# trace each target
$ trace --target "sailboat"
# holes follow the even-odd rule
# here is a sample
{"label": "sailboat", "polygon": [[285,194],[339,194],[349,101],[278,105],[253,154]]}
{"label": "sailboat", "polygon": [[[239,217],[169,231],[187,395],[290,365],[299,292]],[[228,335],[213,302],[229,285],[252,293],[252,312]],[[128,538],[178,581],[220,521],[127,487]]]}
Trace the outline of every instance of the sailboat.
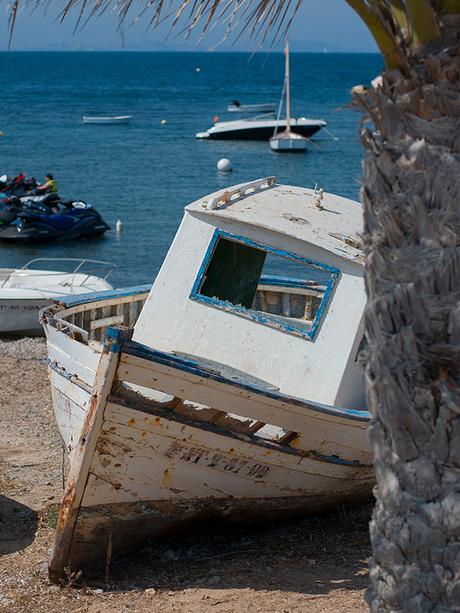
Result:
{"label": "sailboat", "polygon": [[286,39],[285,56],[285,76],[283,92],[280,103],[280,112],[281,110],[284,94],[286,99],[286,129],[281,132],[277,132],[277,128],[275,128],[275,133],[270,139],[270,146],[273,151],[280,152],[305,152],[308,139],[300,134],[291,131],[290,102],[290,81],[289,58],[289,44]]}

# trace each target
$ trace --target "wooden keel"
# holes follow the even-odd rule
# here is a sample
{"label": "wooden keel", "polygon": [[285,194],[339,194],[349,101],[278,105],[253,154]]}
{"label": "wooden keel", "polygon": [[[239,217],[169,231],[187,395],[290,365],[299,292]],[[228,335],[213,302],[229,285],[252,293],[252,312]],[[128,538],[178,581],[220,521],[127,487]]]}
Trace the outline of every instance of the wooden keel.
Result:
{"label": "wooden keel", "polygon": [[136,548],[145,546],[151,540],[169,535],[207,527],[212,523],[222,522],[245,525],[257,524],[258,526],[272,522],[304,517],[329,510],[339,505],[355,504],[368,498],[370,493],[362,491],[360,495],[342,495],[327,500],[315,494],[300,497],[296,496],[239,499],[230,497],[206,499],[197,498],[172,503],[162,500],[98,505],[81,509],[72,545],[72,553],[68,568],[75,571],[83,569],[101,575],[107,556],[107,549],[110,544],[114,559]]}

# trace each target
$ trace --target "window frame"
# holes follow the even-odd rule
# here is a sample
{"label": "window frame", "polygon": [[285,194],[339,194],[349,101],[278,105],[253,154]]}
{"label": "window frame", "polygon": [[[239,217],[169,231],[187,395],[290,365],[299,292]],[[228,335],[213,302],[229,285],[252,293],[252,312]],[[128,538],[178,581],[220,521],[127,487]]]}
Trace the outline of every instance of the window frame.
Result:
{"label": "window frame", "polygon": [[[236,235],[220,229],[216,229],[211,238],[193,285],[189,298],[192,300],[256,322],[271,328],[314,341],[323,318],[324,312],[329,302],[331,294],[341,273],[339,269],[290,252],[267,246],[242,236]],[[239,243],[297,262],[310,265],[330,273],[330,277],[320,305],[310,329],[307,332],[280,320],[278,316],[259,312],[252,309],[247,309],[219,299],[206,296],[200,293],[206,271],[214,254],[218,242],[221,238]],[[279,285],[282,286],[282,277],[270,275],[271,279],[280,281]],[[294,285],[301,286],[302,280],[296,280]]]}

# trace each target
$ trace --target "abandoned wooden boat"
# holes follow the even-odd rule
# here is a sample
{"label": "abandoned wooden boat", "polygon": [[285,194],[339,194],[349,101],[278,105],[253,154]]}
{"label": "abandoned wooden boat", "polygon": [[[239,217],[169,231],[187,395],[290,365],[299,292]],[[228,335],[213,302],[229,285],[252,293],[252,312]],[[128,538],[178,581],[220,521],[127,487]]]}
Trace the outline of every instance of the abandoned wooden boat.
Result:
{"label": "abandoned wooden boat", "polygon": [[362,224],[359,204],[330,194],[276,184],[268,178],[213,194],[186,207],[183,221],[153,286],[62,299],[41,313],[49,349],[54,408],[61,433],[70,451],[70,474],[61,507],[49,574],[54,581],[93,562],[110,562],[111,556],[158,536],[214,516],[248,520],[309,513],[368,497],[373,483],[372,461],[366,433],[369,416],[365,408],[362,371],[356,357],[363,337],[364,292],[362,257],[357,237]]}

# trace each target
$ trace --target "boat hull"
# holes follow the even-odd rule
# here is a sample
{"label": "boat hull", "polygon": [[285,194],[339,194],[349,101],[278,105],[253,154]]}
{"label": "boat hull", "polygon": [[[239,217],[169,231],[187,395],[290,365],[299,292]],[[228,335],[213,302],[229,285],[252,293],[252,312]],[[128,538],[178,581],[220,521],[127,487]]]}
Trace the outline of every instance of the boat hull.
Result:
{"label": "boat hull", "polygon": [[133,116],[114,116],[110,117],[110,116],[105,117],[101,116],[97,117],[87,116],[83,116],[82,123],[87,124],[109,125],[118,124],[126,124],[130,122]]}
{"label": "boat hull", "polygon": [[216,519],[237,523],[270,522],[316,514],[339,505],[359,503],[369,497],[374,480],[370,467],[343,466],[281,452],[206,430],[129,408],[112,398],[105,411],[106,415],[90,469],[90,474],[73,534],[70,555],[63,561],[55,547],[50,565],[50,577],[57,582],[65,576],[65,564],[75,571],[104,565],[109,547],[113,557],[145,545],[148,540],[177,532],[188,530]]}
{"label": "boat hull", "polygon": [[27,266],[21,269],[0,269],[0,334],[43,336],[44,332],[43,327],[39,319],[40,310],[51,304],[60,293],[69,293],[75,296],[103,290],[111,290],[112,286],[104,279],[85,273],[75,272],[66,272],[28,268]]}
{"label": "boat hull", "polygon": [[[197,138],[201,138],[213,140],[269,140],[273,135],[276,124],[275,122],[259,125],[224,129],[223,130],[212,128],[206,132],[197,134]],[[291,131],[308,138],[317,133],[323,126],[319,124],[308,125],[296,124],[291,124]],[[277,125],[282,129],[286,125],[280,122]]]}
{"label": "boat hull", "polygon": [[[144,543],[148,539],[189,527],[197,522],[221,516],[236,521],[266,520],[310,514],[342,504],[357,502],[369,496],[374,480],[366,431],[368,416],[366,412],[336,408],[288,397],[275,390],[227,377],[226,368],[155,350],[123,338],[128,332],[122,328],[109,330],[100,359],[89,407],[78,443],[71,455],[71,471],[61,507],[50,565],[50,579],[60,581],[70,571],[77,571],[95,564],[109,565],[111,557]],[[162,401],[151,399],[146,391],[166,394]]]}
{"label": "boat hull", "polygon": [[302,153],[306,152],[307,144],[306,140],[297,138],[298,139],[288,138],[279,138],[273,137],[270,141],[270,146],[273,151],[279,153]]}
{"label": "boat hull", "polygon": [[44,336],[43,328],[39,321],[39,311],[46,306],[50,304],[51,299],[32,299],[28,300],[24,299],[0,299],[0,335],[23,335]]}

